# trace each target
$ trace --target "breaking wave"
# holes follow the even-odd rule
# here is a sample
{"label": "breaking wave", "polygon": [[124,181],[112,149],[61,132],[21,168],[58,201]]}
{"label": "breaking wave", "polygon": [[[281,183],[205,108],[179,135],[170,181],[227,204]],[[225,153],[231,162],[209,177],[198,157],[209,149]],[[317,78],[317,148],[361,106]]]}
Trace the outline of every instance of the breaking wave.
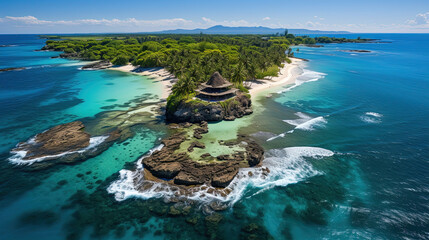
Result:
{"label": "breaking wave", "polygon": [[[45,160],[54,159],[67,155],[75,153],[82,153],[90,150],[94,150],[94,149],[108,138],[108,136],[98,136],[90,138],[89,146],[85,148],[75,151],[69,151],[54,155],[49,155],[37,158],[26,160],[23,159],[27,156],[27,151],[23,150],[17,151],[11,151],[12,155],[12,156],[8,158],[8,161],[14,164],[21,165],[30,165],[36,162],[39,162]],[[27,144],[35,144],[35,138],[32,138],[25,143]]]}
{"label": "breaking wave", "polygon": [[327,120],[322,116],[320,116],[313,118],[303,113],[299,112],[295,113],[295,115],[299,117],[298,119],[288,120],[282,120],[285,122],[291,125],[295,126],[295,128],[289,131],[267,139],[267,141],[270,141],[276,139],[280,137],[284,137],[287,133],[292,133],[296,130],[310,131],[314,130],[318,127],[324,127],[327,122]]}
{"label": "breaking wave", "polygon": [[382,114],[374,112],[366,112],[364,115],[360,116],[360,119],[364,122],[374,124],[381,123],[381,119],[383,116]]}
{"label": "breaking wave", "polygon": [[[250,197],[258,193],[276,186],[286,186],[290,184],[296,183],[305,179],[322,173],[315,170],[309,162],[304,158],[320,159],[335,155],[332,151],[326,149],[315,147],[291,147],[287,148],[270,150],[265,153],[265,157],[260,167],[241,169],[231,183],[224,189],[220,190],[207,185],[190,188],[184,188],[162,182],[157,182],[145,180],[143,168],[141,162],[144,157],[139,160],[135,171],[125,170],[124,169],[119,172],[119,179],[111,183],[107,190],[110,194],[114,194],[116,201],[122,201],[134,197],[145,199],[154,198],[160,198],[169,199],[174,198],[187,200],[189,199],[204,203],[216,202],[227,205],[232,205],[243,197],[246,196]],[[156,150],[151,150],[147,156]]]}
{"label": "breaking wave", "polygon": [[298,77],[296,79],[294,85],[290,86],[283,90],[277,92],[277,93],[281,93],[289,91],[307,82],[312,82],[317,81],[320,79],[324,78],[327,74],[319,72],[313,71],[307,69],[303,69],[303,73]]}
{"label": "breaking wave", "polygon": [[46,68],[58,66],[55,64],[45,64],[43,65],[37,65],[25,67],[25,69],[35,69]]}

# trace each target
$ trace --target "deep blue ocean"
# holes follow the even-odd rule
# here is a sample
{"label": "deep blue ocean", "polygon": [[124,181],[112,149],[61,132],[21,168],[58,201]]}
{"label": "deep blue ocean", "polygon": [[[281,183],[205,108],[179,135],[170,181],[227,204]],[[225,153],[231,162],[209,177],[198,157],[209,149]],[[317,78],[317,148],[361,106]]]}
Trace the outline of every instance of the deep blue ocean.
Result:
{"label": "deep blue ocean", "polygon": [[[276,239],[429,239],[429,34],[353,34],[346,37],[378,38],[382,42],[355,44],[325,44],[322,48],[294,47],[295,56],[310,60],[301,65],[301,75],[295,84],[278,88],[253,100],[259,112],[230,124],[248,123],[240,127],[240,132],[250,134],[270,153],[266,156],[274,167],[278,162],[276,176],[262,183],[248,182],[244,191],[230,208],[212,217],[197,207],[190,213],[175,215],[168,211],[172,205],[161,198],[132,198],[119,202],[105,190],[118,178],[120,169],[129,168],[141,156],[159,144],[159,139],[167,133],[161,128],[143,125],[131,129],[135,134],[123,143],[115,144],[97,157],[73,164],[61,165],[38,171],[28,171],[9,162],[10,150],[17,144],[55,125],[80,119],[86,122],[99,121],[101,115],[115,111],[125,111],[147,100],[158,101],[161,89],[160,83],[148,78],[109,70],[87,71],[78,70],[85,62],[53,58],[60,53],[35,51],[43,47],[45,40],[35,35],[0,35],[0,68],[26,67],[19,71],[0,72],[0,239],[206,239],[264,239],[270,236]],[[210,129],[222,131],[222,125],[211,124]],[[370,50],[363,53],[347,50]]]}

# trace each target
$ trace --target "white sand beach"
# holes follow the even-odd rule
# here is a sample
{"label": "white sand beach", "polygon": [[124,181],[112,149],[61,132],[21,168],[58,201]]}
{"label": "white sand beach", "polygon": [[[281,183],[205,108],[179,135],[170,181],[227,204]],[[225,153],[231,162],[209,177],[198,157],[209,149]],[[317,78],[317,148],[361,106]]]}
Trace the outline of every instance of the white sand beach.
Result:
{"label": "white sand beach", "polygon": [[172,87],[177,80],[178,80],[174,75],[170,73],[164,68],[159,67],[153,68],[144,68],[136,67],[130,64],[127,65],[118,67],[111,67],[107,69],[112,70],[113,70],[125,72],[140,75],[145,76],[156,79],[157,80],[161,82],[163,86],[163,89],[161,99],[167,99],[171,92]]}
{"label": "white sand beach", "polygon": [[301,71],[298,71],[301,67],[303,60],[294,58],[291,58],[292,63],[284,63],[284,67],[279,71],[279,76],[268,79],[259,79],[252,81],[246,81],[244,85],[250,86],[250,91],[249,91],[252,95],[267,89],[274,87],[283,85],[287,85],[295,83],[296,78],[300,75]]}
{"label": "white sand beach", "polygon": [[[298,76],[299,76],[301,71],[298,71],[301,67],[303,60],[294,58],[291,58],[292,63],[284,63],[284,67],[280,69],[279,76],[268,79],[259,79],[252,81],[245,81],[245,85],[250,87],[250,94],[255,94],[264,90],[274,87],[284,85],[293,84]],[[160,81],[163,85],[163,89],[161,99],[167,99],[167,98],[171,92],[172,86],[176,83],[178,79],[174,75],[170,73],[164,68],[160,67],[154,68],[141,68],[128,64],[128,65],[117,67],[111,67],[107,69],[125,72],[149,77]]]}

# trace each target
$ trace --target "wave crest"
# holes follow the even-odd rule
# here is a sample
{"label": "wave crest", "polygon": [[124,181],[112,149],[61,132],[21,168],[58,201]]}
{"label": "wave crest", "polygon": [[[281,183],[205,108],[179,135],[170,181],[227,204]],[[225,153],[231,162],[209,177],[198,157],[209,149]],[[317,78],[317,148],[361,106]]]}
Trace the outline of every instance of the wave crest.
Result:
{"label": "wave crest", "polygon": [[317,81],[320,79],[324,78],[327,74],[319,72],[313,71],[307,69],[303,69],[303,73],[298,77],[296,79],[294,85],[290,86],[283,90],[277,92],[278,94],[283,93],[291,90],[307,82],[312,82]]}
{"label": "wave crest", "polygon": [[[67,155],[75,153],[82,153],[90,150],[94,150],[94,149],[108,138],[108,136],[97,136],[95,137],[91,137],[90,140],[89,144],[90,145],[85,148],[75,151],[70,151],[64,152],[60,154],[43,156],[44,157],[35,158],[27,160],[24,160],[25,156],[26,158],[27,151],[23,150],[17,151],[11,151],[12,155],[12,156],[8,158],[8,161],[14,164],[21,165],[30,165],[36,162],[39,162],[45,160],[58,158]],[[34,144],[34,142],[35,138],[32,138],[25,143],[27,144]]]}
{"label": "wave crest", "polygon": [[364,122],[373,124],[377,124],[382,122],[381,119],[383,116],[382,114],[374,112],[366,112],[364,115],[360,116],[360,119]]}
{"label": "wave crest", "polygon": [[232,205],[246,195],[250,197],[260,192],[276,186],[286,186],[290,184],[298,182],[321,173],[314,169],[310,163],[306,161],[307,157],[318,159],[335,155],[332,151],[326,149],[315,147],[290,147],[282,149],[275,149],[267,151],[261,167],[241,169],[231,183],[224,189],[217,189],[207,185],[195,187],[187,188],[169,184],[165,182],[155,182],[144,179],[144,171],[143,167],[139,167],[143,158],[138,161],[136,171],[124,170],[119,171],[119,179],[111,183],[107,190],[110,194],[114,194],[116,201],[122,201],[134,197],[146,199],[153,198],[163,198],[167,200],[174,198],[185,200],[194,200],[203,203],[207,203],[216,202],[227,205]]}
{"label": "wave crest", "polygon": [[285,122],[291,125],[295,126],[295,128],[289,131],[267,139],[267,141],[271,141],[280,137],[284,137],[287,133],[292,133],[296,130],[310,131],[314,130],[318,127],[324,127],[327,122],[327,120],[322,116],[317,117],[313,118],[301,112],[294,113],[299,117],[298,119],[288,120],[282,120]]}

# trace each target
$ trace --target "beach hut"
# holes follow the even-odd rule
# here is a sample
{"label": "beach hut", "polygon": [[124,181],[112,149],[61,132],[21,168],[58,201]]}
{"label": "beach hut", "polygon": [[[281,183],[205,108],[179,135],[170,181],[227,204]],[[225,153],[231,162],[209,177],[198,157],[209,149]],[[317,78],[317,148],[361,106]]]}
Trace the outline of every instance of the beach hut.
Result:
{"label": "beach hut", "polygon": [[228,81],[221,76],[218,72],[214,72],[208,81],[204,83],[200,84],[200,88],[196,90],[198,93],[197,97],[203,100],[208,101],[222,101],[231,98],[235,96],[238,89],[232,87],[233,84]]}

